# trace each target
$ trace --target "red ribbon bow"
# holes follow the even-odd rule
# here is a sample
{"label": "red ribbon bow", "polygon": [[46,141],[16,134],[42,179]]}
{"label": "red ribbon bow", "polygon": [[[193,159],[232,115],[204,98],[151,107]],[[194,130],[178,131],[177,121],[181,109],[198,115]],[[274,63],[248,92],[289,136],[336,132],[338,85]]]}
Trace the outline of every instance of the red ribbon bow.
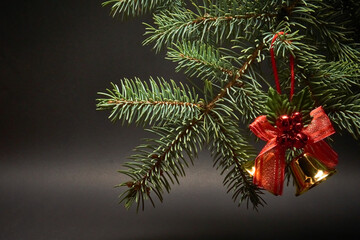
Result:
{"label": "red ribbon bow", "polygon": [[[284,175],[285,167],[285,153],[287,146],[282,145],[277,139],[283,134],[282,130],[271,125],[264,114],[256,118],[253,123],[249,126],[251,131],[259,138],[267,142],[267,143],[255,160],[255,171],[253,179],[253,183],[271,192],[275,195],[281,195],[283,190]],[[335,133],[335,131],[327,115],[321,106],[313,110],[312,110],[310,114],[313,118],[310,124],[302,129],[301,133],[307,135],[307,141],[303,148],[304,148],[304,153],[309,153],[329,168],[333,168],[337,165],[338,159],[338,155],[323,139]]]}

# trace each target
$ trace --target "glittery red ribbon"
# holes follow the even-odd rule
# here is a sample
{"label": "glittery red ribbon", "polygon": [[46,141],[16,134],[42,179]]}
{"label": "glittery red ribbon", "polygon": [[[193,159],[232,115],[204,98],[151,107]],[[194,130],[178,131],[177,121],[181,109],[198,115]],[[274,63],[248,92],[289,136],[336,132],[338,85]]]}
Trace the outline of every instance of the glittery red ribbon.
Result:
{"label": "glittery red ribbon", "polygon": [[[264,114],[255,119],[255,121],[249,126],[251,131],[259,138],[267,142],[267,143],[255,160],[255,171],[253,179],[253,183],[271,192],[276,195],[281,195],[283,190],[284,175],[285,167],[285,155],[286,147],[283,146],[277,143],[276,138],[283,133],[282,132],[270,124]],[[327,115],[321,106],[311,111],[310,115],[313,117],[311,122],[308,126],[303,128],[301,132],[307,135],[308,140],[304,148],[304,153],[308,153],[314,156],[325,165],[330,168],[334,168],[337,164],[338,160],[338,155],[323,139],[335,133],[335,131]]]}

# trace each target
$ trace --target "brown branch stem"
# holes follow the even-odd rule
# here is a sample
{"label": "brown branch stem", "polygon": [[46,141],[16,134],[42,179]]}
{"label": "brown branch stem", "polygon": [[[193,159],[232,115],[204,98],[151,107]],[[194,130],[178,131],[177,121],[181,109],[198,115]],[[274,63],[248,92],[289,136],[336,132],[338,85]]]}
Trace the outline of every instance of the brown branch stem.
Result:
{"label": "brown branch stem", "polygon": [[[244,182],[247,186],[250,186],[251,184],[248,180],[245,175],[242,167],[241,166],[239,159],[238,160],[236,152],[232,145],[225,141],[224,144],[225,144],[231,149],[232,157],[233,160],[235,164],[239,171]],[[226,133],[226,129],[225,129],[220,125],[221,126],[220,129],[224,134]]]}
{"label": "brown branch stem", "polygon": [[237,81],[237,80],[241,78],[250,64],[255,60],[262,48],[263,48],[264,44],[262,43],[257,47],[249,58],[245,62],[240,68],[237,72],[236,76],[226,85],[225,86],[220,92],[206,107],[206,112],[208,112],[215,106],[216,102],[226,96],[228,89],[238,84]]}
{"label": "brown branch stem", "polygon": [[168,105],[185,106],[189,106],[201,108],[203,106],[200,104],[192,103],[188,102],[170,101],[134,101],[122,99],[120,100],[111,100],[107,101],[108,104],[125,105]]}
{"label": "brown branch stem", "polygon": [[157,160],[144,177],[136,182],[135,185],[137,184],[139,185],[140,184],[144,186],[146,182],[151,175],[155,170],[156,169],[160,167],[165,158],[165,157],[177,143],[179,143],[184,136],[189,132],[191,131],[191,130],[197,123],[200,119],[198,120],[194,118],[177,136],[175,140],[170,143],[170,144],[163,152],[160,156],[155,154],[150,157],[154,158],[157,159]]}
{"label": "brown branch stem", "polygon": [[204,22],[222,20],[229,21],[239,19],[260,18],[258,17],[275,17],[278,15],[274,13],[263,13],[261,14],[248,14],[232,16],[222,16],[218,17],[210,16],[205,16],[199,17],[191,22],[186,25],[198,24]]}

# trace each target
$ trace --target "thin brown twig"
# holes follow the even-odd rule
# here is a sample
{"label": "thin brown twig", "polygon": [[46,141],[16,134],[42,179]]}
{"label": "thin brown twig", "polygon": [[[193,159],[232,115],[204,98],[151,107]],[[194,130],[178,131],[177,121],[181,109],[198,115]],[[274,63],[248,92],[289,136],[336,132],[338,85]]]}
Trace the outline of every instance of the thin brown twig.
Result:
{"label": "thin brown twig", "polygon": [[179,143],[181,140],[200,120],[201,119],[196,119],[194,118],[177,136],[175,140],[171,142],[171,143],[163,152],[160,156],[155,154],[151,156],[152,158],[157,159],[155,163],[146,174],[143,178],[137,181],[134,185],[140,185],[145,186],[146,181],[147,181],[155,170],[156,169],[160,167],[165,158],[165,157],[177,143]]}
{"label": "thin brown twig", "polygon": [[[242,167],[240,161],[237,156],[238,156],[235,150],[232,145],[225,141],[224,144],[226,144],[231,151],[233,162],[234,162],[237,169],[240,174],[242,179],[243,179],[244,184],[249,188],[251,188],[251,183],[246,176]],[[226,133],[226,129],[223,128],[225,127],[220,127],[220,129],[224,134]],[[260,197],[259,204],[263,205],[262,204],[263,200],[260,196],[259,199]]]}
{"label": "thin brown twig", "polygon": [[228,89],[232,87],[237,84],[237,80],[241,78],[250,64],[255,60],[262,48],[263,48],[264,44],[263,43],[259,45],[252,54],[242,66],[241,66],[236,75],[220,92],[206,107],[206,110],[207,112],[211,110],[215,105],[217,101],[225,96],[226,96]]}
{"label": "thin brown twig", "polygon": [[200,104],[192,103],[188,102],[170,101],[133,101],[122,99],[120,100],[111,100],[107,101],[108,104],[125,105],[170,105],[185,106],[189,106],[201,108],[203,106]]}
{"label": "thin brown twig", "polygon": [[290,14],[296,6],[296,5],[300,3],[301,0],[297,0],[293,2],[287,9],[289,12]]}
{"label": "thin brown twig", "polygon": [[204,22],[222,20],[229,21],[239,19],[260,18],[258,17],[275,17],[278,15],[274,13],[263,13],[261,14],[248,14],[232,16],[222,16],[218,17],[210,16],[205,16],[199,17],[191,22],[186,25],[198,24]]}

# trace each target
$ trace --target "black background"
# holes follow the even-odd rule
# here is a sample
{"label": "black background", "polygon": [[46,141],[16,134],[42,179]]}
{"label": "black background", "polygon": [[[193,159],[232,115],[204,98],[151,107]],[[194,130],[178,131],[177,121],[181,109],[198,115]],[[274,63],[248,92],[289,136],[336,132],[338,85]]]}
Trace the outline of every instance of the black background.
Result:
{"label": "black background", "polygon": [[142,47],[144,27],[141,23],[149,18],[131,19],[124,22],[109,17],[109,9],[100,7],[101,1],[9,1],[1,7],[0,38],[0,125],[0,239],[8,240],[31,239],[100,239],[104,240],[127,239],[245,239],[305,239],[330,239],[357,233],[360,219],[360,182],[359,145],[348,135],[336,135],[334,147],[339,154],[338,173],[328,180],[300,197],[294,197],[294,187],[285,187],[283,196],[277,197],[265,192],[264,197],[268,205],[257,212],[242,206],[238,208],[222,185],[222,177],[216,169],[212,168],[212,160],[208,152],[203,151],[193,167],[188,169],[186,177],[181,179],[181,184],[173,187],[171,194],[165,195],[165,201],[154,209],[148,204],[146,211],[136,214],[135,209],[127,211],[118,203],[117,195],[122,191],[112,187],[126,179],[116,172],[134,147],[147,135],[142,129],[134,126],[124,127],[110,123],[107,119],[107,113],[95,111],[96,91],[102,91],[121,78],[137,76],[144,80],[152,76],[162,76],[167,79],[184,80],[183,75],[174,73],[175,65],[165,60],[163,54],[155,55],[150,46]]}

